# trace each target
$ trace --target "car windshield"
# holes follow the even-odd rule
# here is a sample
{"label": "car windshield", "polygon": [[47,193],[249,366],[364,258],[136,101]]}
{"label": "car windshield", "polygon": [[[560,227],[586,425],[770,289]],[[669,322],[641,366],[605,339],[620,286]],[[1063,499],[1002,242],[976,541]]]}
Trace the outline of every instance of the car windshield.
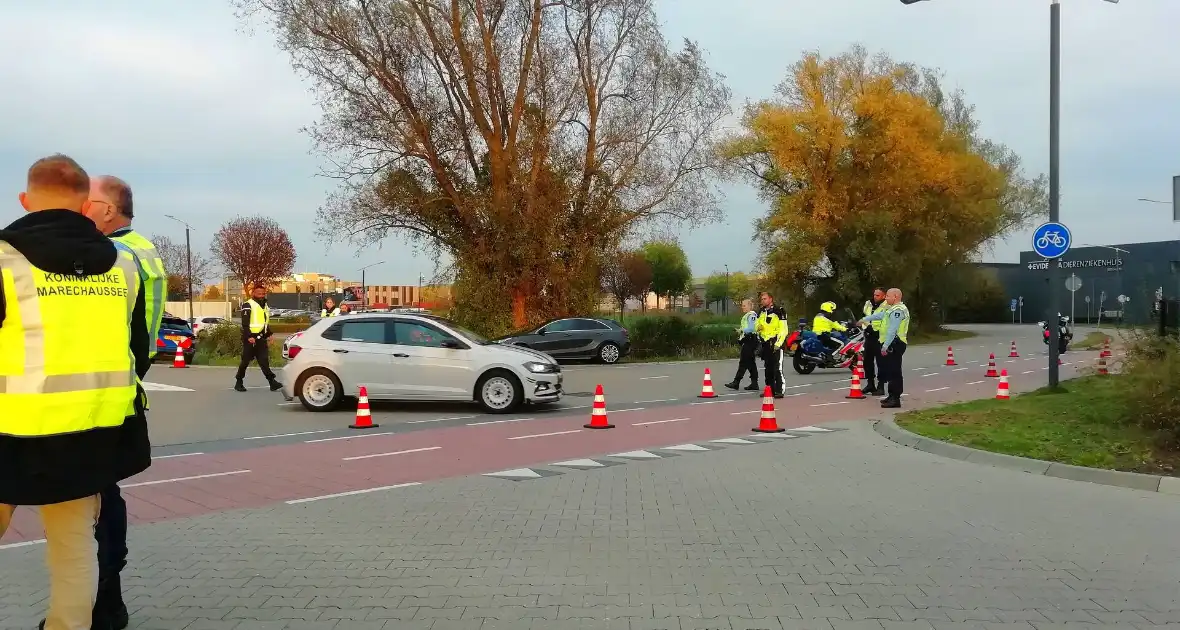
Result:
{"label": "car windshield", "polygon": [[454,322],[441,317],[423,316],[428,319],[436,321],[445,325],[469,340],[479,345],[487,345],[492,343],[482,336],[464,327],[459,325]]}

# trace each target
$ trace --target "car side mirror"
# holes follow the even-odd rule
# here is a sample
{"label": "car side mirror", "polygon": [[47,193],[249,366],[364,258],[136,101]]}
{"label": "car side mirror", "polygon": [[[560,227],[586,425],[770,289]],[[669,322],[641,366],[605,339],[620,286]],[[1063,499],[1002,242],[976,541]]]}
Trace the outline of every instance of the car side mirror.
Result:
{"label": "car side mirror", "polygon": [[456,341],[447,339],[449,340],[443,340],[440,344],[442,348],[451,349],[461,349],[462,346]]}
{"label": "car side mirror", "polygon": [[542,328],[542,329],[537,330],[535,334],[538,335],[544,335],[547,333],[546,329]]}

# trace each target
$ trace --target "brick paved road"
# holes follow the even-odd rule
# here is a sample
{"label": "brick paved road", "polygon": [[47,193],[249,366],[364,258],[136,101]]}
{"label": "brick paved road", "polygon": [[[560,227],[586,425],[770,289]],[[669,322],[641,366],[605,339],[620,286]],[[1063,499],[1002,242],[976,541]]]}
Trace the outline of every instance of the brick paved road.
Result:
{"label": "brick paved road", "polygon": [[[1059,480],[938,458],[885,442],[862,422],[845,431],[806,438],[769,441],[514,482],[484,477],[463,478],[359,496],[134,527],[128,589],[137,629],[367,628],[457,630],[470,628],[779,629],[1009,628],[1022,630],[1177,627],[1180,622],[1180,502],[1172,496]],[[40,547],[0,551],[0,628],[31,628],[44,596]]]}

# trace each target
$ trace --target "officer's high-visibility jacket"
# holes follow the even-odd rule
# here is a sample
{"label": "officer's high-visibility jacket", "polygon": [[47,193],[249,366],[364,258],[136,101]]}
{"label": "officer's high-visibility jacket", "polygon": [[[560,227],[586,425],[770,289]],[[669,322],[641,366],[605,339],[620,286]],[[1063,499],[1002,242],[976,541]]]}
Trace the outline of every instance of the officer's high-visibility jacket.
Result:
{"label": "officer's high-visibility jacket", "polygon": [[326,308],[321,310],[321,318],[336,317],[341,314],[340,308],[336,306],[330,313]]}
{"label": "officer's high-visibility jacket", "polygon": [[[863,313],[865,317],[872,315],[877,312],[882,312],[888,308],[888,304],[883,300],[874,308],[871,300],[866,301],[863,309]],[[870,323],[872,330],[876,331],[879,335],[882,330],[883,324],[882,320],[875,320]]]}
{"label": "officer's high-visibility jacket", "polygon": [[246,303],[249,309],[249,331],[251,335],[261,335],[268,331],[269,324],[271,313],[268,305],[266,306],[261,305],[253,299],[249,299]]}
{"label": "officer's high-visibility jacket", "polygon": [[894,305],[888,306],[885,310],[876,312],[864,320],[866,321],[885,321],[885,334],[882,340],[882,346],[888,348],[895,338],[908,345],[908,330],[911,318],[909,310],[904,303],[900,302]]}
{"label": "officer's high-visibility jacket", "polygon": [[772,342],[775,348],[781,348],[786,339],[788,332],[783,313],[778,308],[762,309],[758,316],[755,327],[755,332],[763,342]]}
{"label": "officer's high-visibility jacket", "polygon": [[845,326],[828,318],[825,314],[821,312],[814,317],[812,324],[812,331],[818,335],[832,332],[833,330],[843,332],[847,330]]}
{"label": "officer's high-visibility jacket", "polygon": [[167,292],[167,275],[162,258],[153,243],[130,228],[126,228],[111,233],[111,238],[117,245],[131,252],[134,256],[139,276],[142,281],[144,290],[146,315],[150,344],[149,355],[154,358],[157,353],[155,342],[158,338],[164,312],[164,304]]}

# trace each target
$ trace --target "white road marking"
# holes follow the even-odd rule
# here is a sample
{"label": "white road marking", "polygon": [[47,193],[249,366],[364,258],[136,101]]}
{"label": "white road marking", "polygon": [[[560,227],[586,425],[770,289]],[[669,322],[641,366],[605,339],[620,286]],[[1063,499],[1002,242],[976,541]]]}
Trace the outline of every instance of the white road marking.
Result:
{"label": "white road marking", "polygon": [[142,382],[141,385],[145,391],[160,392],[193,392],[196,390],[177,386],[151,382]]}
{"label": "white road marking", "polygon": [[911,369],[915,371],[922,370],[926,370],[930,368],[922,367],[915,367]]}
{"label": "white road marking", "polygon": [[586,409],[591,407],[591,405],[583,405],[581,406],[576,406],[564,407],[556,408],[559,410],[569,410]]}
{"label": "white road marking", "polygon": [[852,401],[841,401],[835,402],[813,404],[809,406],[813,407],[817,407],[830,406],[837,405],[848,404]]}
{"label": "white road marking", "polygon": [[307,440],[303,443],[317,443],[334,441],[382,436],[394,435],[394,432],[390,431],[391,432],[368,433],[356,435],[342,436],[327,438],[323,438],[312,440]]}
{"label": "white road marking", "polygon": [[844,391],[849,388],[845,387],[838,387],[840,388],[835,388],[830,391]]}
{"label": "white road marking", "polygon": [[926,393],[930,393],[949,389],[949,385],[948,387],[944,387],[927,390],[926,389]]}
{"label": "white road marking", "polygon": [[121,488],[128,488],[149,486],[170,483],[220,477],[251,473],[251,470],[239,470],[229,472],[215,473],[168,479],[148,481],[129,484],[122,484]]}
{"label": "white road marking", "polygon": [[1022,372],[1022,376],[1024,374],[1029,374],[1034,373],[1034,370],[1030,370]]}
{"label": "white road marking", "polygon": [[637,380],[648,380],[665,379],[670,378],[670,377],[666,375],[662,375],[660,376],[655,376],[641,377]]}
{"label": "white road marking", "polygon": [[614,457],[632,459],[645,459],[662,458],[661,456],[644,450],[637,451],[633,451],[609,455],[609,457]]}
{"label": "white road marking", "polygon": [[647,400],[635,401],[635,404],[646,404],[668,402],[673,402],[679,399],[659,399],[655,400]]}
{"label": "white road marking", "polygon": [[406,483],[372,488],[332,494],[286,501],[285,503],[289,505],[299,504],[327,499],[337,498],[351,496],[394,489],[422,485],[418,482]]}
{"label": "white road marking", "polygon": [[620,409],[610,410],[611,413],[617,413],[637,411],[645,410],[645,407],[637,407],[639,408],[634,408]]}
{"label": "white road marking", "polygon": [[712,443],[731,444],[752,444],[757,443],[752,441],[740,438],[721,438],[723,439],[711,440]]}
{"label": "white road marking", "polygon": [[799,436],[787,434],[788,433],[756,433],[747,437],[756,438],[766,437],[771,438],[781,438],[785,439],[794,438],[798,438]]}
{"label": "white road marking", "polygon": [[553,463],[552,466],[577,467],[584,468],[603,467],[606,465],[590,459],[579,459]]}
{"label": "white road marking", "polygon": [[470,415],[472,416],[449,417],[445,418],[438,418],[432,419],[411,421],[406,424],[430,423],[437,422],[458,420],[474,418],[478,416]]}
{"label": "white road marking", "polygon": [[510,419],[491,421],[480,422],[474,423],[469,423],[465,426],[478,426],[499,424],[533,420],[536,418],[520,418]]}
{"label": "white road marking", "polygon": [[940,374],[937,372],[930,372],[932,373],[927,373],[920,376],[924,378]]}
{"label": "white road marking", "polygon": [[342,458],[342,461],[353,461],[373,458],[391,456],[437,450],[442,447],[437,446],[433,446],[399,451],[373,454],[349,457]]}
{"label": "white road marking", "polygon": [[693,405],[697,405],[716,404],[736,402],[732,400],[711,400],[709,401],[703,401],[691,403],[689,404]]}
{"label": "white road marking", "polygon": [[960,367],[962,368],[958,368],[951,371],[954,372],[964,371],[970,368],[964,367]]}
{"label": "white road marking", "polygon": [[276,406],[294,406],[301,405],[303,404],[297,401],[293,401],[295,402],[286,402],[276,403]]}
{"label": "white road marking", "polygon": [[833,430],[814,426],[810,425],[806,426],[788,430],[802,432],[814,432],[818,433],[827,432],[831,432]]}
{"label": "white road marking", "polygon": [[804,384],[794,385],[789,386],[785,386],[784,389],[793,389],[797,388],[808,387],[812,385],[812,383],[808,383]]}
{"label": "white road marking", "polygon": [[14,549],[19,548],[43,544],[46,543],[46,539],[36,539],[38,540],[33,540],[0,545],[0,550]]}
{"label": "white road marking", "polygon": [[579,429],[539,434],[534,434],[510,437],[505,439],[512,440],[528,439],[535,438],[553,436],[563,435],[577,433],[583,431],[580,429]]}
{"label": "white road marking", "polygon": [[509,478],[538,478],[542,476],[538,473],[528,468],[517,469],[507,470],[490,473],[485,473],[484,476],[502,477]]}
{"label": "white road marking", "polygon": [[974,385],[981,384],[985,382],[984,380],[979,380],[977,381],[973,381],[966,384],[968,385]]}
{"label": "white road marking", "polygon": [[688,418],[675,418],[673,419],[662,420],[656,421],[651,421],[636,423],[632,424],[632,426],[643,426],[657,424],[669,423],[683,421],[690,419]]}
{"label": "white road marking", "polygon": [[293,432],[295,433],[278,434],[259,436],[244,437],[243,440],[254,440],[278,438],[306,435],[319,434],[330,432],[332,430],[315,430],[316,431]]}
{"label": "white road marking", "polygon": [[666,447],[663,447],[657,450],[666,450],[683,451],[698,452],[711,450],[695,444],[683,444]]}
{"label": "white road marking", "polygon": [[761,413],[761,409],[757,409],[759,410],[754,410],[735,412],[731,412],[731,415],[744,415],[748,414]]}
{"label": "white road marking", "polygon": [[154,456],[150,459],[154,460],[171,459],[178,458],[201,455],[205,454],[202,452],[195,452],[191,453],[186,453],[170,455]]}

